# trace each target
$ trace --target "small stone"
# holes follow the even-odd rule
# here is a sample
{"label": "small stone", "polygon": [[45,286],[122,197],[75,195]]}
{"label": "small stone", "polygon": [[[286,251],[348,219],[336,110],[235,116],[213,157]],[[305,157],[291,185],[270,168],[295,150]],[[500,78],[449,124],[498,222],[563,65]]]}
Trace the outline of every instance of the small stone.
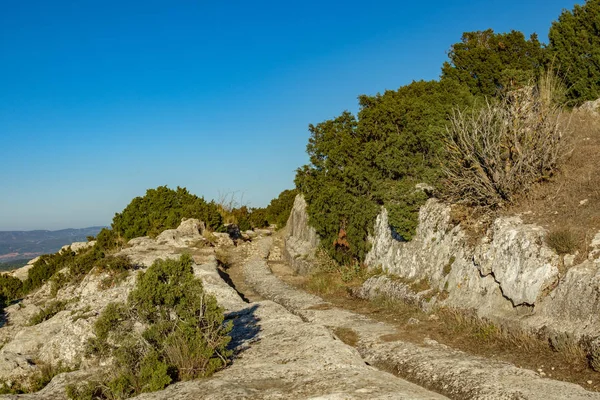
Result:
{"label": "small stone", "polygon": [[411,317],[407,322],[408,325],[415,325],[420,324],[421,321],[413,317]]}
{"label": "small stone", "polygon": [[594,382],[592,380],[588,380],[587,383],[588,384],[590,385]]}
{"label": "small stone", "polygon": [[545,375],[546,377],[546,373],[542,372],[540,372],[540,376],[544,377]]}
{"label": "small stone", "polygon": [[551,370],[555,370],[555,367],[551,367]]}
{"label": "small stone", "polygon": [[437,315],[433,314],[431,315],[430,315],[428,319],[431,321],[438,321],[439,319],[439,317]]}
{"label": "small stone", "polygon": [[588,203],[589,199],[584,199],[580,201],[579,204],[581,206],[582,206]]}

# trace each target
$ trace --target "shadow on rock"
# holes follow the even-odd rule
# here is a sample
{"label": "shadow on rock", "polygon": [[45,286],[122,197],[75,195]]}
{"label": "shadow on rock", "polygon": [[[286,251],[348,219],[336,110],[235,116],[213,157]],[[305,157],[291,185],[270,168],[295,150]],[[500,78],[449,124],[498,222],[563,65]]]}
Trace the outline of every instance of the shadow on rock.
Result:
{"label": "shadow on rock", "polygon": [[230,332],[232,339],[228,347],[234,351],[234,356],[238,355],[250,347],[251,344],[259,340],[257,336],[261,329],[259,323],[261,319],[256,316],[256,311],[260,305],[254,303],[254,305],[239,311],[228,313],[225,318],[233,321],[233,327],[231,333]]}

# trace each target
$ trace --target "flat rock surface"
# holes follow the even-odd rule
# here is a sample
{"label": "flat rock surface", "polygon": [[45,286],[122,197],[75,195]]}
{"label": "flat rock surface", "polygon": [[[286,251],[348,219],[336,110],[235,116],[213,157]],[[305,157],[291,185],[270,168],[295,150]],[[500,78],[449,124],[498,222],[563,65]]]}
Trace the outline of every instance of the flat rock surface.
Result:
{"label": "flat rock surface", "polygon": [[[590,392],[577,385],[541,377],[536,372],[516,367],[511,364],[470,355],[425,338],[422,346],[393,339],[398,337],[395,327],[346,310],[340,309],[328,304],[320,298],[289,286],[274,275],[264,260],[256,258],[245,264],[245,275],[247,280],[260,294],[281,304],[304,320],[333,329],[340,328],[354,331],[358,337],[357,348],[363,358],[370,364],[393,372],[412,381],[453,398],[464,399],[518,399],[525,400],[600,399],[600,393]],[[255,244],[258,253],[264,256],[270,249],[270,239],[265,239]]]}

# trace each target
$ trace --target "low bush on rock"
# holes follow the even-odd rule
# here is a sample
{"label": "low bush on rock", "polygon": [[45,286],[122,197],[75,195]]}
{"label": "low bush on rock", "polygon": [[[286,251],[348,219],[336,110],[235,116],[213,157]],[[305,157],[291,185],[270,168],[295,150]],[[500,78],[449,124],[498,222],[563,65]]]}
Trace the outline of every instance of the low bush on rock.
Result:
{"label": "low bush on rock", "polygon": [[9,384],[6,382],[0,382],[0,394],[15,394],[34,393],[44,388],[57,374],[74,371],[73,369],[65,366],[60,362],[57,364],[52,364],[41,362],[37,362],[35,363],[38,368],[36,372],[24,381],[16,381]]}
{"label": "low bush on rock", "polygon": [[205,293],[201,281],[193,276],[192,259],[186,254],[178,260],[158,260],[145,272],[140,273],[135,289],[130,294],[126,304],[113,303],[106,307],[94,325],[95,337],[88,343],[88,354],[103,358],[113,358],[113,369],[102,380],[68,388],[67,393],[71,399],[119,399],[126,398],[145,392],[160,390],[174,382],[208,376],[225,366],[231,353],[227,348],[230,338],[228,334],[231,324],[224,324],[224,315],[215,298]]}
{"label": "low bush on rock", "polygon": [[45,321],[51,318],[55,315],[61,311],[65,310],[69,302],[67,301],[53,301],[49,303],[37,313],[32,316],[29,321],[29,325],[36,325]]}
{"label": "low bush on rock", "polygon": [[546,241],[547,245],[553,249],[559,254],[568,254],[573,253],[577,250],[578,246],[578,241],[575,235],[570,230],[566,229],[557,229],[559,230],[554,230],[548,233],[546,237]]}
{"label": "low bush on rock", "polygon": [[12,301],[19,298],[22,294],[22,281],[12,276],[3,274],[0,277],[0,309],[8,305]]}

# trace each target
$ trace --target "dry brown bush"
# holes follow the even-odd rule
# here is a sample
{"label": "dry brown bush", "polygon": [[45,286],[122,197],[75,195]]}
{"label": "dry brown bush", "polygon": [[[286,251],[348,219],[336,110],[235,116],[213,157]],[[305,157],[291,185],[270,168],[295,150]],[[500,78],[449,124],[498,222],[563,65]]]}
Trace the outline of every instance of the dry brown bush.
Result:
{"label": "dry brown bush", "polygon": [[540,225],[547,228],[549,232],[560,230],[569,230],[576,239],[579,253],[578,262],[587,257],[591,240],[600,229],[600,117],[582,109],[564,112],[563,120],[570,120],[570,126],[566,136],[569,150],[559,171],[550,181],[535,185],[528,194],[505,211],[509,214],[519,214],[525,222]]}
{"label": "dry brown bush", "polygon": [[511,92],[498,102],[488,102],[481,108],[470,111],[456,110],[451,117],[445,140],[447,153],[444,171],[447,178],[446,192],[452,200],[472,205],[496,208],[512,202],[515,198],[528,190],[534,183],[548,179],[556,171],[565,149],[564,133],[565,125],[561,120],[561,107],[555,100],[560,94],[560,84],[552,74],[546,74],[536,86],[530,86]]}

